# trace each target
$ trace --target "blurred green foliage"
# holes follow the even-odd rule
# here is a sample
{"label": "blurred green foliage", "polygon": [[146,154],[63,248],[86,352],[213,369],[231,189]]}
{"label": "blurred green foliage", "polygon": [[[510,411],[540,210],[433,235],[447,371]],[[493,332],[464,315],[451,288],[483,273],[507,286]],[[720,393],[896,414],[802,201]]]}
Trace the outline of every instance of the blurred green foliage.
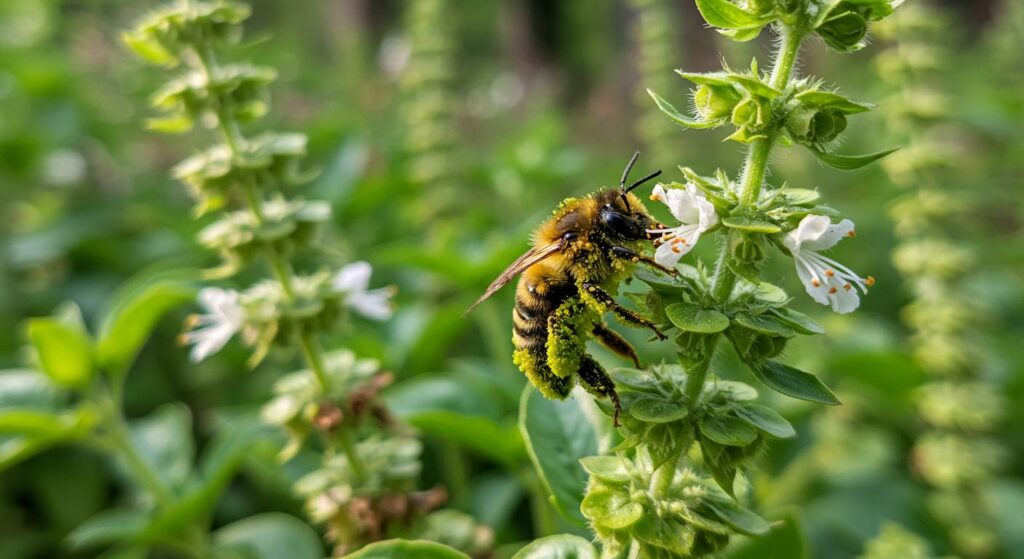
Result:
{"label": "blurred green foliage", "polygon": [[[529,540],[558,532],[587,534],[559,518],[532,466],[516,424],[523,378],[510,364],[511,294],[504,291],[464,320],[461,313],[491,279],[526,246],[529,233],[560,199],[615,182],[628,153],[659,135],[638,130],[637,75],[648,81],[670,55],[674,67],[715,68],[716,33],[703,28],[691,2],[675,5],[682,32],[665,54],[651,46],[661,36],[637,15],[661,2],[471,2],[447,9],[440,32],[450,47],[440,109],[423,109],[442,129],[447,170],[442,197],[415,170],[423,161],[409,98],[428,103],[407,85],[431,33],[415,27],[416,1],[282,2],[255,0],[246,58],[281,69],[269,121],[309,134],[309,162],[321,172],[306,192],[331,203],[333,212],[325,249],[346,260],[367,259],[399,290],[397,318],[386,326],[362,326],[325,341],[380,360],[398,379],[385,395],[396,414],[420,431],[425,445],[420,487],[447,486],[451,506],[492,527],[497,557],[510,557]],[[190,201],[167,172],[190,152],[144,130],[149,94],[164,80],[128,55],[117,37],[156,3],[108,0],[4,0],[0,8],[0,405],[54,409],[69,396],[25,371],[35,364],[25,344],[58,331],[60,351],[41,362],[71,386],[90,371],[56,363],[81,343],[54,320],[24,321],[52,314],[65,301],[75,301],[87,331],[99,334],[119,325],[102,320],[118,307],[115,288],[142,270],[211,266],[217,258],[192,242],[206,221],[189,216]],[[820,188],[858,224],[860,253],[841,247],[843,261],[878,278],[878,284],[853,316],[832,316],[806,300],[795,304],[830,330],[828,338],[795,340],[787,348],[788,362],[824,373],[845,405],[827,410],[766,394],[800,435],[775,443],[754,483],[757,507],[787,521],[760,540],[737,544],[733,557],[770,556],[746,546],[806,547],[806,557],[832,559],[886,556],[886,544],[941,558],[952,552],[948,532],[925,508],[926,486],[911,466],[913,444],[922,426],[912,402],[924,379],[899,313],[913,295],[889,261],[894,234],[886,210],[899,192],[880,168],[824,174],[811,154],[789,149],[777,162],[782,175]],[[985,496],[996,512],[994,526],[1007,558],[1024,557],[1024,443],[1014,427],[1024,422],[1024,250],[1020,177],[1024,172],[1024,11],[1018,1],[939,3],[960,26],[943,40],[950,52],[933,79],[950,103],[948,142],[959,148],[942,175],[948,189],[972,200],[956,228],[956,243],[980,263],[962,290],[984,317],[965,333],[977,346],[974,367],[1006,400],[1005,426],[994,433],[1004,474]],[[238,345],[195,367],[175,342],[186,308],[158,321],[150,341],[123,334],[140,352],[123,388],[126,411],[139,427],[173,444],[177,460],[212,459],[232,429],[252,424],[259,406],[269,400],[288,356],[276,356],[251,372]],[[0,473],[0,558],[93,557],[97,552],[82,540],[110,538],[109,526],[81,524],[102,510],[121,529],[136,520],[115,515],[135,498],[122,472],[89,447],[59,445]],[[227,484],[209,519],[219,544],[259,539],[273,557],[274,531],[296,535],[289,523],[302,515],[301,500],[288,489],[316,460],[302,454],[283,468],[275,458],[280,440],[262,439],[239,459],[240,475]],[[882,47],[854,57],[824,56],[822,43],[811,43],[801,63],[818,75],[841,76],[845,94],[875,100],[887,89],[864,59],[885,52]],[[678,130],[664,165],[687,164],[706,175],[738,154],[735,145]],[[863,153],[887,127],[886,106],[851,125],[844,153]],[[884,542],[865,547],[889,522],[901,525],[929,545],[887,528]],[[744,46],[727,48],[729,64],[742,69],[750,63]],[[685,89],[658,88],[668,101],[684,107]],[[561,535],[557,545],[587,553],[580,541]],[[0,455],[18,440],[0,427]],[[725,362],[737,380],[753,380],[738,363]],[[103,349],[90,359],[131,359]],[[300,534],[289,549],[309,549]],[[182,469],[161,462],[168,476]],[[599,360],[615,360],[594,347]]]}

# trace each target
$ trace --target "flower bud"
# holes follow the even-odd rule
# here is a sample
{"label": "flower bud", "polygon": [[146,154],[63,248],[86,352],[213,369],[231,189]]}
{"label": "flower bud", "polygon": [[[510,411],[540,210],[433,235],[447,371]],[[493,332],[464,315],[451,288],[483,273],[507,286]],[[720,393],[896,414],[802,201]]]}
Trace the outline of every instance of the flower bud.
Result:
{"label": "flower bud", "polygon": [[786,120],[786,128],[796,141],[803,144],[814,146],[833,141],[846,129],[847,123],[846,117],[840,110],[833,108],[802,107],[790,113]]}
{"label": "flower bud", "polygon": [[816,30],[819,35],[833,49],[843,52],[848,52],[859,50],[862,46],[862,42],[867,32],[867,22],[865,18],[855,11],[847,11],[836,16],[831,17]]}
{"label": "flower bud", "polygon": [[694,99],[696,109],[701,118],[706,121],[717,121],[729,117],[741,99],[741,94],[731,85],[722,86],[702,84],[695,90]]}

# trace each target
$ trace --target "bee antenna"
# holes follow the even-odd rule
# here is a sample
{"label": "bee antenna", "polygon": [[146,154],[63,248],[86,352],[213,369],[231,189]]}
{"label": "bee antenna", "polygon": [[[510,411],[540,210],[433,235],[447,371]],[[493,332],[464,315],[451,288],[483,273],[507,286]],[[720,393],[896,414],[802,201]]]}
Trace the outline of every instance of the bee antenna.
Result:
{"label": "bee antenna", "polygon": [[625,168],[620,181],[620,189],[626,192],[625,184],[628,179],[628,176],[637,160],[641,152],[637,151],[632,157]]}
{"label": "bee antenna", "polygon": [[653,179],[661,174],[662,170],[658,170],[640,179],[633,183],[627,188],[625,188],[623,194],[627,193],[644,183],[648,181]]}

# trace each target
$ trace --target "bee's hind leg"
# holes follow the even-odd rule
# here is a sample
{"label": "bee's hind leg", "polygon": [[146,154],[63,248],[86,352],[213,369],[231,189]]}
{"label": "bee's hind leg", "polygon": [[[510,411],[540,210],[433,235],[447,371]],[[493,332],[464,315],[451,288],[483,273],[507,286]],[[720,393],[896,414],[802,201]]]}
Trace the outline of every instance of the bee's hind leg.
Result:
{"label": "bee's hind leg", "polygon": [[616,257],[638,263],[642,263],[659,270],[673,277],[678,277],[679,273],[676,269],[661,265],[653,258],[647,255],[625,247],[617,246],[612,246],[611,251]]}
{"label": "bee's hind leg", "polygon": [[602,345],[611,351],[621,356],[631,360],[636,368],[641,368],[641,364],[638,356],[634,348],[629,342],[616,332],[612,330],[605,324],[599,322],[593,327],[592,332],[593,337]]}
{"label": "bee's hind leg", "polygon": [[578,376],[581,385],[589,392],[598,398],[609,398],[614,406],[613,425],[616,427],[620,426],[619,419],[622,409],[620,400],[612,380],[597,361],[589,355],[584,355],[581,360]]}

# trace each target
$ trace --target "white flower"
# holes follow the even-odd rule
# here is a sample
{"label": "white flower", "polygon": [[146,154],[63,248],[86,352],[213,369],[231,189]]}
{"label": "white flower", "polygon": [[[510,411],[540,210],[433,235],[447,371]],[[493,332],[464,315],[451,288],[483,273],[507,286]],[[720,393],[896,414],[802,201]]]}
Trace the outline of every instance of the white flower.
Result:
{"label": "white flower", "polygon": [[389,300],[393,291],[388,288],[369,290],[370,277],[372,273],[372,268],[370,264],[361,260],[342,267],[335,276],[332,283],[334,289],[344,294],[344,304],[366,317],[375,320],[387,320],[392,314],[392,308]]}
{"label": "white flower", "polygon": [[665,203],[673,216],[682,225],[668,229],[649,230],[648,233],[662,233],[661,237],[656,241],[659,245],[655,254],[655,260],[660,264],[667,267],[674,267],[681,257],[693,248],[702,233],[717,224],[718,219],[713,206],[706,198],[704,194],[692,184],[687,184],[685,189],[665,189],[662,184],[657,184],[652,192],[651,199]]}
{"label": "white flower", "polygon": [[192,362],[199,362],[220,350],[242,327],[244,320],[244,312],[238,301],[240,295],[236,291],[210,287],[200,290],[197,299],[206,310],[205,314],[193,315],[187,320],[191,330],[182,335],[183,342],[193,345],[190,355]]}
{"label": "white flower", "polygon": [[801,220],[798,227],[785,235],[784,243],[794,257],[797,274],[805,286],[807,293],[817,302],[831,307],[834,311],[843,314],[851,312],[859,306],[860,299],[855,286],[866,294],[868,287],[874,285],[873,277],[862,278],[848,268],[829,258],[817,253],[835,246],[842,238],[855,236],[853,221],[845,219],[838,224],[833,225],[827,216],[808,215]]}

